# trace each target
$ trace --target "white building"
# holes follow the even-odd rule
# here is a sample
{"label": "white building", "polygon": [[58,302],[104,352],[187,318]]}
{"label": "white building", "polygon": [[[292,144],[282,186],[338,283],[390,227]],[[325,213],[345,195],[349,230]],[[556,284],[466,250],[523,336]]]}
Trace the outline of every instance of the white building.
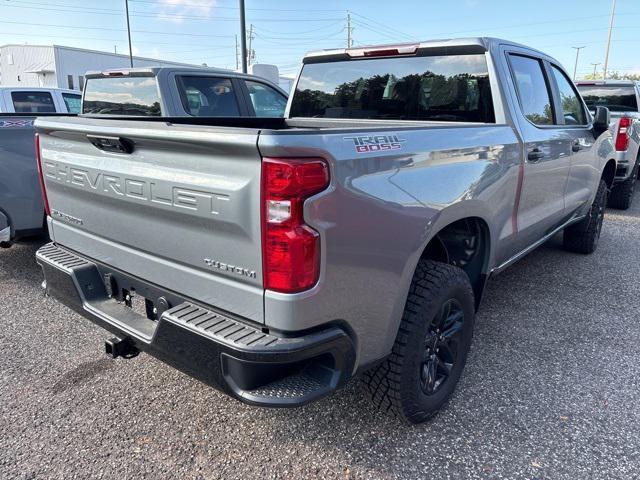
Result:
{"label": "white building", "polygon": [[[0,46],[0,86],[35,87],[52,87],[82,90],[84,83],[84,75],[87,70],[103,70],[113,68],[126,68],[130,66],[129,56],[125,55],[56,45],[48,46],[10,44]],[[195,66],[192,64],[172,62],[134,56],[134,67],[155,66]]]}

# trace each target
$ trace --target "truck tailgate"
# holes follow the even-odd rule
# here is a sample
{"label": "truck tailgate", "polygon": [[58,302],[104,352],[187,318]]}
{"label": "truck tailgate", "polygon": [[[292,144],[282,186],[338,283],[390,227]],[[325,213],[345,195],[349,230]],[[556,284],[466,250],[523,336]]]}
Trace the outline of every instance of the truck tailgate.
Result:
{"label": "truck tailgate", "polygon": [[[75,119],[41,119],[36,124],[40,139],[43,174],[51,212],[50,229],[54,241],[110,266],[192,298],[259,322],[263,322],[263,303],[260,211],[260,187],[261,161],[257,146],[258,129],[168,124],[164,122],[131,121],[85,118]],[[117,147],[132,151],[117,153]]]}

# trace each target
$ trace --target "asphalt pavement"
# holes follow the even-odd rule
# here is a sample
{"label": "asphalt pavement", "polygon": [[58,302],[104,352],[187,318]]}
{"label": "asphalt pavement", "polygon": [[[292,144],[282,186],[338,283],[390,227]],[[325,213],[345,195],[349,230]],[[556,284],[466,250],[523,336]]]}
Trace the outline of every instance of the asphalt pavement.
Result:
{"label": "asphalt pavement", "polygon": [[558,237],[492,280],[477,320],[475,336],[465,373],[451,402],[431,421],[421,426],[404,426],[391,416],[375,412],[357,381],[326,400],[295,410],[271,410],[246,406],[143,354],[131,360],[110,360],[102,352],[107,333],[43,295],[40,285],[43,278],[33,256],[41,242],[31,241],[0,252],[0,479],[61,478],[149,478],[153,479],[266,478],[483,478],[623,479],[640,478],[640,197],[630,211],[608,211],[598,251],[590,257],[564,252]]}

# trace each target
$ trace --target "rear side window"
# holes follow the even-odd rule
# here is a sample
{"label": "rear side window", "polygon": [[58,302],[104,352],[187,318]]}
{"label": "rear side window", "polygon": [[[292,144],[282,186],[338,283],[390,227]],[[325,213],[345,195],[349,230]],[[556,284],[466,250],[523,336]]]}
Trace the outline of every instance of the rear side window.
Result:
{"label": "rear side window", "polygon": [[186,111],[192,116],[235,117],[240,116],[240,111],[231,80],[223,78],[214,77],[182,76],[178,78],[178,86],[183,105]]}
{"label": "rear side window", "polygon": [[290,117],[302,117],[419,120],[495,123],[488,70],[485,54],[466,55],[403,57],[340,61],[304,65],[292,102]]}
{"label": "rear side window", "polygon": [[133,77],[123,76],[121,77],[100,77],[87,79],[82,106],[83,113],[90,114],[128,115],[137,116],[161,116],[160,98],[155,77]]}
{"label": "rear side window", "polygon": [[510,60],[518,93],[518,95],[524,115],[528,120],[537,125],[551,125],[554,123],[550,92],[544,75],[541,61],[533,58],[517,55],[510,55]]}
{"label": "rear side window", "polygon": [[283,117],[287,102],[287,98],[276,90],[262,83],[250,81],[245,81],[255,113],[257,117]]}
{"label": "rear side window", "polygon": [[581,99],[574,86],[562,71],[555,66],[552,66],[552,71],[558,87],[565,125],[587,125],[586,114]]}
{"label": "rear side window", "polygon": [[578,85],[578,88],[583,97],[588,108],[593,111],[599,106],[608,107],[611,111],[620,112],[635,112],[639,111],[636,93],[634,87],[630,85],[629,86],[585,85]]}
{"label": "rear side window", "polygon": [[51,93],[35,91],[31,92],[27,91],[17,91],[11,93],[11,96],[14,107],[15,113],[46,113],[55,112],[55,105]]}
{"label": "rear side window", "polygon": [[71,113],[80,113],[81,107],[81,97],[80,95],[65,93],[61,93],[68,112]]}

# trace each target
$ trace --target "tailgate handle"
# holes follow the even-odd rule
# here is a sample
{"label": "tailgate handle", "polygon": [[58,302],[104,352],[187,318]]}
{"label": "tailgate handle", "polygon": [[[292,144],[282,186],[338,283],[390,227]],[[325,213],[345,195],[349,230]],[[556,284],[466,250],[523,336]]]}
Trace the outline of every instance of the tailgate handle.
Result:
{"label": "tailgate handle", "polygon": [[128,139],[121,137],[102,136],[94,135],[87,135],[88,140],[97,148],[106,152],[123,153],[129,154],[133,152],[134,148],[134,142]]}

